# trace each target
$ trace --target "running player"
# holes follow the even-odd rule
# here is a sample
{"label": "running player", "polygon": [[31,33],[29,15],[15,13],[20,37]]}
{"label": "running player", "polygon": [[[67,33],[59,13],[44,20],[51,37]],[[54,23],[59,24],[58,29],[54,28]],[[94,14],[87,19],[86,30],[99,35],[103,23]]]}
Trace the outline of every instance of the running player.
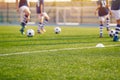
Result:
{"label": "running player", "polygon": [[113,39],[113,41],[118,41],[119,40],[118,36],[120,29],[120,0],[112,0],[112,2],[111,9],[113,14],[114,14],[116,21],[117,25],[115,29],[116,30],[115,35]]}
{"label": "running player", "polygon": [[28,0],[16,0],[16,8],[17,10],[20,14],[21,28],[20,30],[21,34],[24,34],[24,30],[26,25],[30,19],[30,13],[31,15],[30,8],[29,10],[30,5]]}
{"label": "running player", "polygon": [[36,9],[39,21],[38,29],[38,33],[43,33],[47,31],[44,29],[44,20],[46,22],[48,22],[49,18],[49,17],[45,11],[44,10],[44,0],[37,0],[36,7]]}
{"label": "running player", "polygon": [[109,6],[107,4],[106,0],[98,0],[97,3],[97,8],[95,12],[95,16],[98,12],[98,14],[100,22],[100,26],[99,24],[100,28],[100,38],[104,37],[103,36],[103,27],[106,20],[106,28],[108,32],[109,35],[110,27],[109,28],[110,19],[109,15],[110,11]]}

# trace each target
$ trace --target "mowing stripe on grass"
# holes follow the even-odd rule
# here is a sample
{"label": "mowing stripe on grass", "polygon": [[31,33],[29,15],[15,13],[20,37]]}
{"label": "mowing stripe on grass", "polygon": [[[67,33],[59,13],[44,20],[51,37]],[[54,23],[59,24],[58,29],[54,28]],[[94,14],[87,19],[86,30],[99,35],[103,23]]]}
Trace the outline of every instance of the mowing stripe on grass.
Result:
{"label": "mowing stripe on grass", "polygon": [[[21,52],[14,53],[4,54],[0,54],[0,56],[5,56],[18,55],[26,54],[35,53],[48,52],[54,52],[61,51],[74,50],[78,50],[85,49],[98,48],[94,46],[91,47],[85,47],[71,48],[65,48],[57,49],[45,50],[35,51]],[[115,47],[120,46],[120,45],[108,45],[106,46],[104,47]]]}

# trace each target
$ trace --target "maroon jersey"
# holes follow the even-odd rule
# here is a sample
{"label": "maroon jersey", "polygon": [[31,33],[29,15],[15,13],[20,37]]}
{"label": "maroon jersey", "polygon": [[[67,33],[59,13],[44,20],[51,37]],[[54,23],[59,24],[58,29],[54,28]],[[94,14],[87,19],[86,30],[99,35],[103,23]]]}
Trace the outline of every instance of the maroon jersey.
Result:
{"label": "maroon jersey", "polygon": [[37,13],[41,13],[44,12],[44,0],[37,0],[36,7],[36,9]]}
{"label": "maroon jersey", "polygon": [[100,7],[98,11],[98,15],[100,16],[104,16],[108,14],[109,12],[109,10],[106,6],[106,0],[98,0],[97,4],[101,6]]}
{"label": "maroon jersey", "polygon": [[28,0],[20,0],[19,5],[19,7],[24,6],[28,6]]}

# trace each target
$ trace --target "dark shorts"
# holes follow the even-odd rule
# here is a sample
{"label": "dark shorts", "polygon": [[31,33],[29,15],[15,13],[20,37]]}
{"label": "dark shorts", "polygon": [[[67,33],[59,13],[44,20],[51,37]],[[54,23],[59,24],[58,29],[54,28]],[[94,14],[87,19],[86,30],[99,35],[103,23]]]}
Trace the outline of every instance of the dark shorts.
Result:
{"label": "dark shorts", "polygon": [[36,6],[36,13],[39,14],[43,12],[44,12],[44,7],[41,12],[40,7]]}
{"label": "dark shorts", "polygon": [[119,10],[120,8],[120,0],[112,0],[111,10]]}
{"label": "dark shorts", "polygon": [[36,13],[39,14],[41,13],[40,7],[37,7],[36,5]]}
{"label": "dark shorts", "polygon": [[99,16],[104,16],[108,14],[109,12],[108,8],[104,7],[100,7],[102,8],[99,8],[98,13]]}

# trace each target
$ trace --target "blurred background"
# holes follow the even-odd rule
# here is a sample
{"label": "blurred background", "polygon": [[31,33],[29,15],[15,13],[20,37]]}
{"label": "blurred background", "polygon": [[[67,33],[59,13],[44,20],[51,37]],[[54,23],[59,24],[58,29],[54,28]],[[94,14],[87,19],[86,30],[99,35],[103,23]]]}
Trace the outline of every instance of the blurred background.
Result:
{"label": "blurred background", "polygon": [[[45,0],[45,11],[47,12],[50,17],[50,19],[49,24],[66,25],[72,25],[89,24],[95,24],[99,23],[98,17],[94,14],[96,7],[96,0]],[[0,23],[4,23],[17,24],[19,23],[19,12],[18,14],[16,10],[16,6],[15,1],[17,0],[0,0]],[[29,22],[37,23],[38,21],[36,13],[36,1],[34,0],[30,0],[31,7],[30,8],[32,14],[31,15],[31,21]],[[111,23],[114,23],[115,19],[114,21],[112,17],[111,18]]]}

